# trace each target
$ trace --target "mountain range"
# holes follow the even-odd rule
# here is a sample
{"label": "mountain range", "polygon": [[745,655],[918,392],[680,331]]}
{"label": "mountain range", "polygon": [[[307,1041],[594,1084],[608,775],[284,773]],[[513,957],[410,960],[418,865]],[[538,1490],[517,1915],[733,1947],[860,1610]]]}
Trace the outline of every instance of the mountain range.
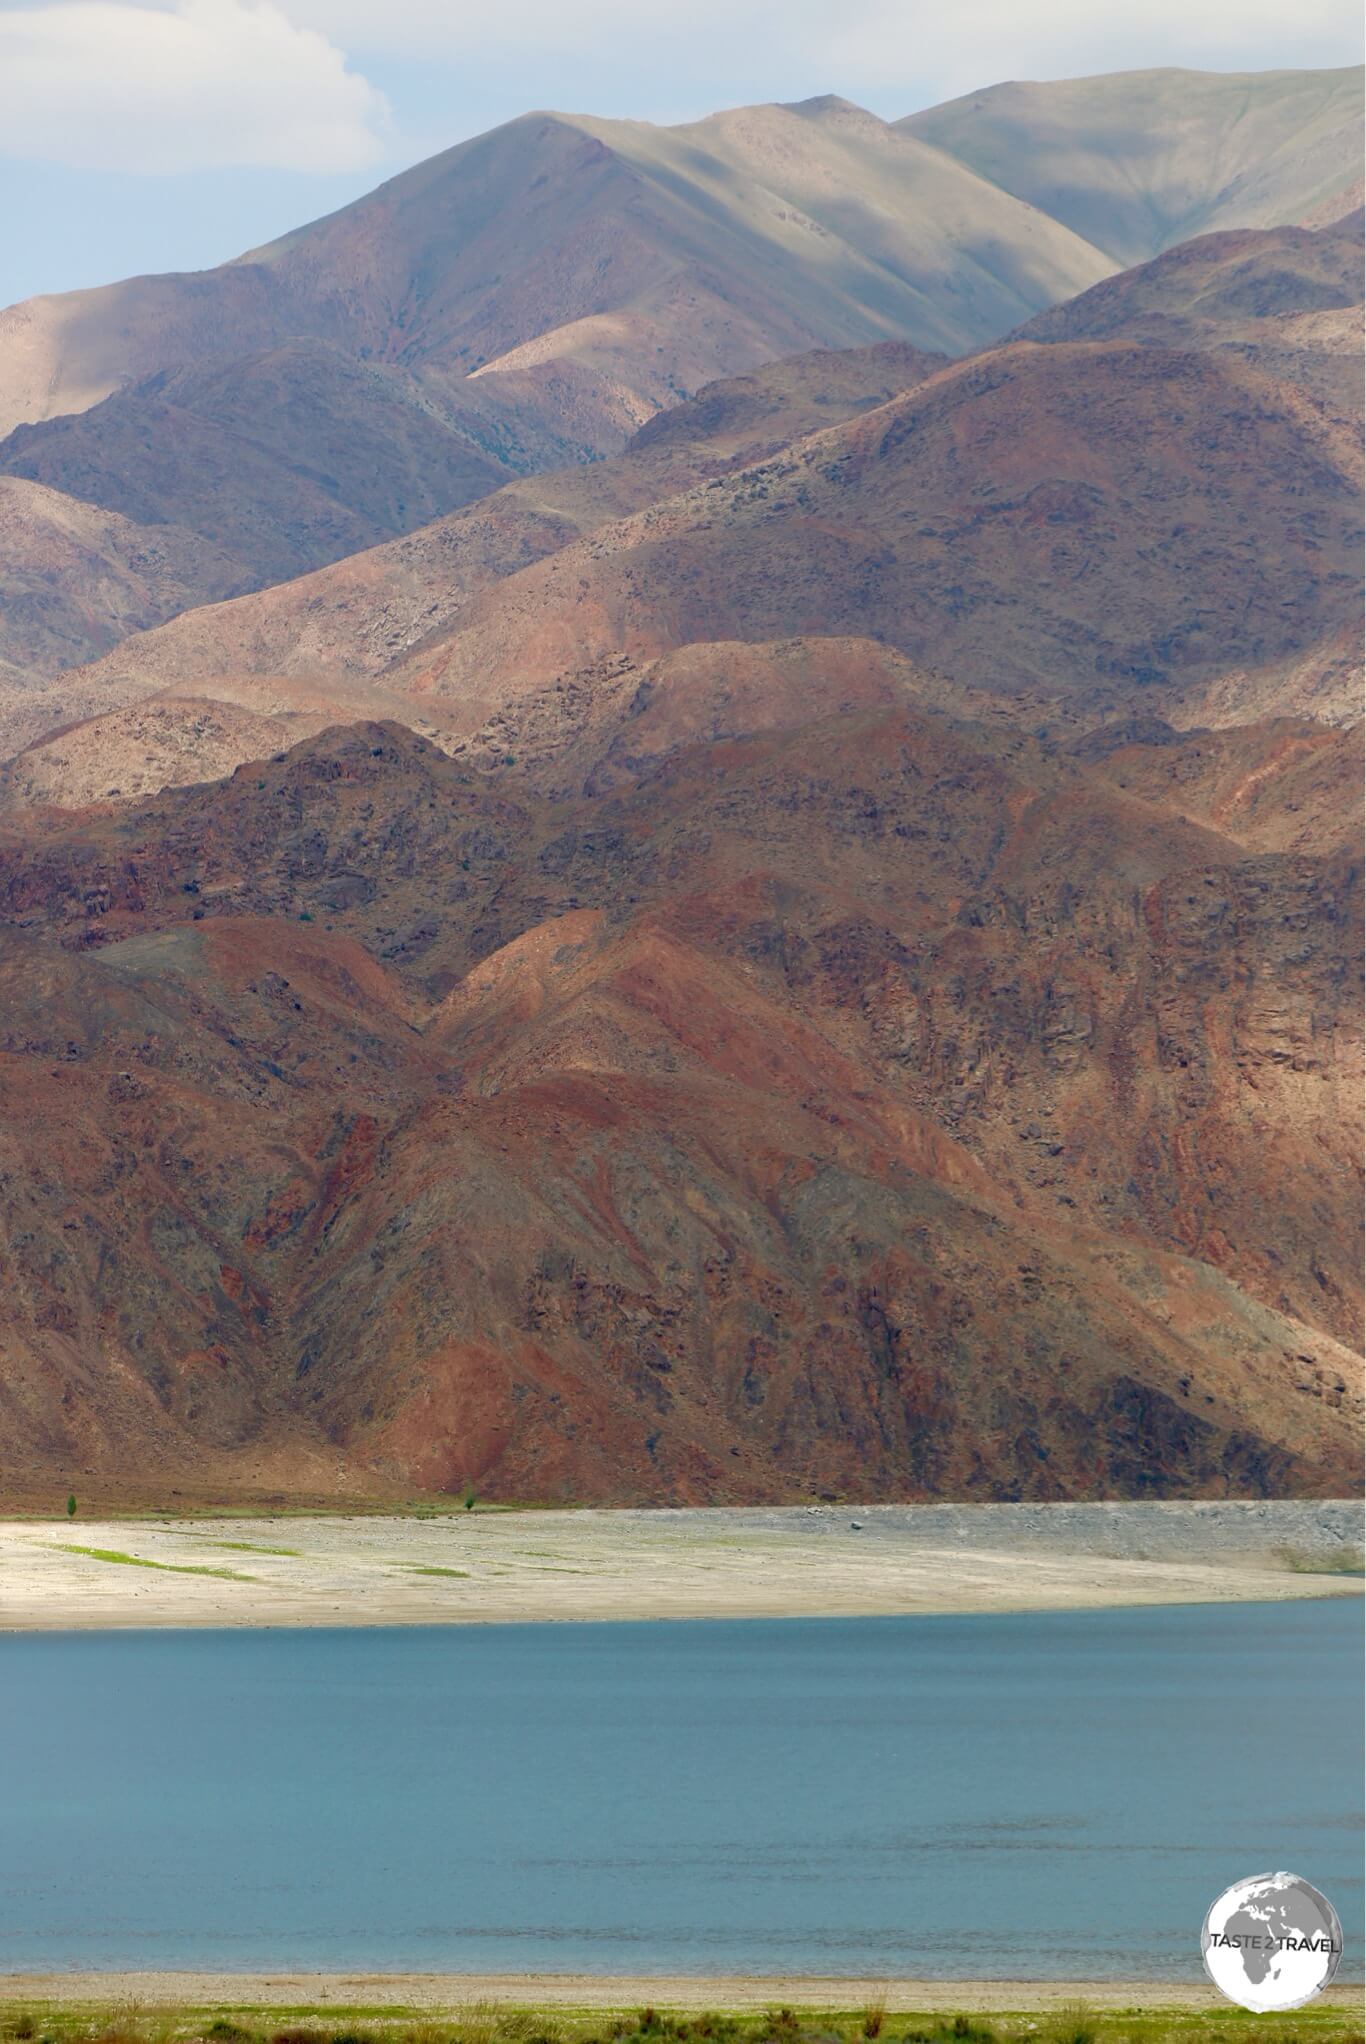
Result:
{"label": "mountain range", "polygon": [[618,1501],[1340,1493],[1359,1479],[1359,1186],[1361,259],[1359,73],[1221,77],[1165,72],[989,90],[892,124],[835,99],[736,110],[680,129],[536,113],[419,166],[345,211],[221,269],[35,301],[0,318],[0,1264],[0,1474],[19,1499],[71,1480],[109,1500],[410,1494],[473,1484],[496,1496]]}
{"label": "mountain range", "polygon": [[[1324,207],[1324,225],[1350,212],[1362,152],[1358,72],[1235,79],[1148,72],[1061,86],[1010,87],[894,124],[833,98],[733,110],[680,128],[532,114],[415,167],[350,207],[218,269],[27,301],[0,314],[0,471],[129,519],[211,542],[213,566],[184,584],[189,603],[223,595],[221,554],[231,557],[233,593],[279,581],[417,527],[515,477],[620,451],[636,428],[703,385],[796,352],[900,341],[956,356],[999,340],[1036,314],[1205,227],[1291,224]],[[70,662],[69,617],[46,646],[19,647],[39,673]],[[84,650],[97,654],[114,641],[110,623],[97,613]],[[139,622],[152,626],[169,613],[152,600]]]}
{"label": "mountain range", "polygon": [[1135,699],[1178,722],[1280,712],[1350,717],[1358,701],[1361,218],[1326,229],[1244,230],[1200,238],[1035,318],[1014,341],[954,363],[902,343],[785,358],[655,415],[618,456],[521,480],[394,542],[234,602],[194,608],[85,667],[0,697],[0,742],[17,752],[10,785],[82,800],[200,777],[203,698],[215,701],[223,769],[259,747],[258,724],[232,741],[235,718],[280,717],[281,740],[364,701],[430,736],[468,737],[495,705],[509,718],[523,692],[617,652],[650,656],[693,638],[871,632],[966,685],[1048,698],[1051,715],[1118,715]]}

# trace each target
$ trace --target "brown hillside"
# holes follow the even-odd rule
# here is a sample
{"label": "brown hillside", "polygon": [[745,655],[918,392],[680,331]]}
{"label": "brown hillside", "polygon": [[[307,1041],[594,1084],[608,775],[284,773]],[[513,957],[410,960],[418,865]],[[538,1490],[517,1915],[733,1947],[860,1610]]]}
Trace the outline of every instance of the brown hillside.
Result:
{"label": "brown hillside", "polygon": [[1165,347],[1222,349],[1328,404],[1338,417],[1360,420],[1361,400],[1363,217],[1359,211],[1318,232],[1295,226],[1264,232],[1247,229],[1200,237],[1175,248],[1153,262],[1113,278],[1028,323],[1017,338],[1041,341],[1124,340]]}
{"label": "brown hillside", "polygon": [[390,679],[441,704],[441,715],[480,720],[491,705],[618,652],[638,661],[691,640],[821,634],[875,636],[958,680],[1004,693],[1050,689],[1098,712],[1172,703],[1188,722],[1230,669],[1277,669],[1307,662],[1317,678],[1300,691],[1323,716],[1355,713],[1356,681],[1341,677],[1339,641],[1358,617],[1359,457],[1358,439],[1295,392],[1228,358],[1111,344],[1012,345],[948,369],[876,411],[798,444],[783,455],[609,526],[492,587],[463,608],[452,632],[404,657]]}
{"label": "brown hillside", "polygon": [[293,341],[267,354],[158,375],[75,415],[16,430],[0,447],[0,471],[49,485],[145,524],[178,526],[209,538],[239,564],[239,587],[250,588],[289,578],[427,522],[494,489],[520,467],[514,451],[483,445],[455,408],[389,367],[358,363],[334,348]]}
{"label": "brown hillside", "polygon": [[199,535],[162,520],[150,527],[31,482],[0,476],[0,675],[8,668],[25,689],[204,599],[231,595],[246,586],[239,563]]}
{"label": "brown hillside", "polygon": [[1353,881],[1333,855],[1259,852],[1119,789],[1095,768],[1017,733],[927,712],[916,677],[799,646],[761,650],[678,656],[582,724],[575,757],[473,771],[394,725],[331,732],[220,784],[84,817],[31,817],[0,848],[6,1031],[0,1081],[46,1132],[6,1160],[5,1445],[11,1468],[135,1473],[175,1464],[212,1488],[244,1494],[284,1467],[370,1491],[473,1479],[492,1494],[612,1499],[1334,1491],[1354,1481],[1354,1241],[1345,1099],[1357,1013],[1343,969]]}
{"label": "brown hillside", "polygon": [[[229,604],[190,609],[165,630],[130,636],[110,658],[0,706],[0,748],[30,748],[7,778],[9,789],[71,804],[207,777],[262,749],[252,740],[232,760],[216,751],[201,756],[201,697],[213,701],[219,731],[227,731],[232,707],[255,716],[312,717],[320,702],[333,705],[326,723],[360,715],[396,716],[430,735],[440,728],[423,708],[377,679],[401,654],[449,626],[473,594],[590,531],[704,479],[733,472],[815,428],[858,415],[947,365],[945,359],[893,342],[865,349],[784,359],[742,378],[717,382],[647,427],[624,456],[515,483],[390,545],[352,555],[333,567]],[[144,699],[159,731],[151,750],[141,743],[147,724],[124,709]],[[302,728],[285,721],[276,747],[293,743]],[[61,736],[52,746],[32,743],[56,728]]]}
{"label": "brown hillside", "polygon": [[139,278],[106,288],[28,301],[0,315],[0,429],[84,410],[127,385],[216,356],[239,361],[298,339],[324,343],[362,362],[379,363],[500,417],[508,431],[542,433],[608,452],[654,412],[713,378],[747,370],[778,354],[899,339],[955,353],[993,338],[1103,276],[1113,264],[1076,235],[925,144],[865,114],[852,123],[816,107],[738,109],[678,129],[549,113],[530,114],[414,167],[353,205],[221,268],[194,275]]}

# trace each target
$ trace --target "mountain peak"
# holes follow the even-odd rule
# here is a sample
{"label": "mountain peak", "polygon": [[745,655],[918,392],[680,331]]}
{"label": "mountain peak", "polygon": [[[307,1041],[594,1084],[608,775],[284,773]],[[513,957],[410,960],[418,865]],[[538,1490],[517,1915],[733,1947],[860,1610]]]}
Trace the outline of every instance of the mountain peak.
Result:
{"label": "mountain peak", "polygon": [[783,110],[824,125],[858,129],[884,134],[888,131],[888,124],[868,110],[836,94],[822,94],[798,102],[782,103]]}

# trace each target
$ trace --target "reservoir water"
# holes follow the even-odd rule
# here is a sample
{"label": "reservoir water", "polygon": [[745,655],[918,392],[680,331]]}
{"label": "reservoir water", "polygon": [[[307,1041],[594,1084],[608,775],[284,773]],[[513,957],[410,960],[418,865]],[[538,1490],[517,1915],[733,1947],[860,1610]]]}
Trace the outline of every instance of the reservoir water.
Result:
{"label": "reservoir water", "polygon": [[1361,1969],[1361,1610],[1348,1600],[1039,1615],[314,1631],[154,1632],[0,1637],[0,1969],[111,1968],[823,1972],[1029,1978],[1199,1978],[1198,1931],[1208,1903],[1238,1877],[1288,1867],[1328,1894],[1345,1923],[1345,1975]]}

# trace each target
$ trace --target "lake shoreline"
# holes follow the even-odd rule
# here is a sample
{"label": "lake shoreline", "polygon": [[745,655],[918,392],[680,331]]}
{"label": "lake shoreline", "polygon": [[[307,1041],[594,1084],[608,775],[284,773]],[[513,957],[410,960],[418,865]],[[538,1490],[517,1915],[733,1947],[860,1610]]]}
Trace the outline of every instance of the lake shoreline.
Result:
{"label": "lake shoreline", "polygon": [[[587,2013],[633,2011],[647,2004],[668,2011],[745,2013],[786,2005],[798,2010],[854,2011],[876,2001],[893,2014],[949,2009],[970,2013],[1045,2013],[1078,2002],[1104,2010],[1228,2010],[1230,2005],[1207,1981],[1101,1980],[1039,1981],[777,1975],[647,1975],[310,1972],[306,1973],[152,1972],[0,1974],[0,2005],[53,2005],[74,2009],[110,2007],[293,2014],[300,2011],[378,2015],[455,2013],[480,2006]],[[1337,1979],[1312,2006],[1352,2006],[1362,1999],[1361,1983]]]}
{"label": "lake shoreline", "polygon": [[707,1618],[858,1617],[1127,1608],[1192,1603],[1268,1602],[1361,1594],[1361,1507],[1350,1500],[1103,1504],[496,1511],[442,1516],[0,1522],[0,1633],[208,1627],[345,1627]]}

